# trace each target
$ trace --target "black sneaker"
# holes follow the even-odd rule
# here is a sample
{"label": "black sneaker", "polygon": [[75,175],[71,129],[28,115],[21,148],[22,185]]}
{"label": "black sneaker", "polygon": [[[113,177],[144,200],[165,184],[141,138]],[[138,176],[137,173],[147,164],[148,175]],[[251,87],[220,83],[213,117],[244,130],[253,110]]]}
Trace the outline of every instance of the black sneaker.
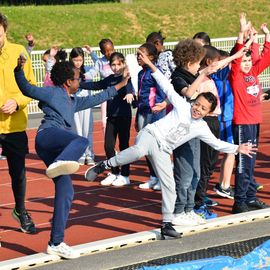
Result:
{"label": "black sneaker", "polygon": [[249,211],[262,209],[269,208],[270,206],[265,203],[264,202],[257,199],[254,200],[246,203],[248,207]]}
{"label": "black sneaker", "polygon": [[12,212],[12,214],[13,218],[19,222],[21,227],[21,231],[25,233],[33,234],[37,232],[36,231],[35,225],[32,219],[31,218],[30,214],[25,210],[21,213],[20,214],[16,211],[15,207]]}
{"label": "black sneaker", "polygon": [[107,161],[103,161],[99,162],[94,166],[88,169],[85,173],[85,179],[88,181],[94,181],[98,175],[108,169],[109,169],[109,166],[107,165]]}
{"label": "black sneaker", "polygon": [[213,190],[219,195],[223,197],[229,198],[230,199],[234,199],[234,191],[232,187],[230,187],[226,189],[222,188],[220,184],[216,184]]}
{"label": "black sneaker", "polygon": [[182,233],[178,233],[174,228],[175,227],[173,227],[171,222],[164,222],[163,224],[162,222],[161,231],[161,239],[163,240],[167,238],[180,238],[182,235]]}
{"label": "black sneaker", "polygon": [[211,199],[207,197],[205,197],[204,203],[205,203],[207,207],[219,206],[217,205],[219,205],[218,202]]}
{"label": "black sneaker", "polygon": [[246,212],[250,211],[249,210],[249,208],[245,202],[239,203],[237,203],[235,202],[232,209],[232,214],[236,214]]}

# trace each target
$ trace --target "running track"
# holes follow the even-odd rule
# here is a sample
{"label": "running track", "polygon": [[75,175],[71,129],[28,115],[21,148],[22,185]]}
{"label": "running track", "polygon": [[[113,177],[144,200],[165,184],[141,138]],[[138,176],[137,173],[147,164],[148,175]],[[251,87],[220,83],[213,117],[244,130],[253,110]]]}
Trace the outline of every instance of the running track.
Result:
{"label": "running track", "polygon": [[[138,161],[131,166],[131,185],[119,188],[111,187],[104,187],[99,184],[100,177],[97,181],[90,183],[85,181],[83,175],[88,166],[81,166],[80,170],[73,176],[75,195],[65,235],[65,242],[72,246],[76,245],[152,229],[159,227],[161,221],[160,208],[160,192],[149,190],[139,190],[138,185],[147,179],[148,175],[145,160],[143,159]],[[26,206],[35,222],[38,232],[34,235],[28,235],[21,232],[18,228],[18,224],[11,216],[14,203],[6,161],[0,161],[0,234],[2,246],[0,250],[0,261],[43,252],[46,248],[50,232],[50,220],[52,216],[53,206],[54,187],[52,181],[46,177],[44,164],[37,156],[34,149],[34,139],[36,130],[32,129],[28,131],[30,153],[26,159],[27,175],[27,185]],[[270,119],[270,103],[263,103],[264,122],[261,128],[260,144],[255,173],[256,181],[264,185],[264,189],[258,193],[259,197],[270,204],[270,185],[268,180],[270,176],[269,162],[270,158],[270,129],[269,125]],[[218,201],[219,205],[213,209],[218,212],[219,216],[229,215],[233,201],[228,199],[222,199],[216,196],[212,189],[217,181],[219,174],[218,166],[210,182],[209,193],[210,197]],[[104,157],[103,144],[103,137],[100,122],[95,122],[94,133],[94,149],[97,161]],[[131,146],[136,134],[132,126]]]}

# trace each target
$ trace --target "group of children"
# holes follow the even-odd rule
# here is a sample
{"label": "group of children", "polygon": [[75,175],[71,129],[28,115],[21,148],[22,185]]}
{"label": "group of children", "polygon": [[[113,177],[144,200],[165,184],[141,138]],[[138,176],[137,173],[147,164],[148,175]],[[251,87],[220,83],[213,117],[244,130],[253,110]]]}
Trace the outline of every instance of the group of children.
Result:
{"label": "group of children", "polygon": [[[164,38],[160,32],[151,33],[137,51],[137,61],[141,69],[138,74],[137,87],[132,82],[127,67],[124,55],[114,51],[112,40],[104,39],[99,43],[103,57],[98,59],[89,46],[85,48],[94,60],[94,68],[86,67],[84,63],[84,50],[79,47],[73,48],[67,62],[65,53],[53,47],[45,53],[43,59],[46,63],[46,74],[44,87],[37,87],[28,83],[22,70],[25,59],[21,57],[15,70],[15,77],[22,94],[40,101],[39,105],[45,115],[36,137],[36,152],[47,166],[46,175],[54,180],[55,188],[55,200],[51,235],[47,250],[48,254],[56,254],[65,258],[74,258],[80,256],[77,252],[64,243],[64,232],[73,196],[73,187],[70,175],[78,170],[80,164],[90,165],[94,163],[91,107],[107,101],[106,112],[104,123],[104,146],[107,159],[98,163],[86,171],[85,178],[92,182],[98,175],[106,170],[111,172],[101,181],[102,185],[124,186],[130,184],[129,173],[129,164],[145,156],[150,174],[150,180],[138,187],[161,189],[162,197],[162,216],[161,237],[181,237],[172,225],[196,225],[205,223],[205,219],[217,217],[206,207],[215,205],[206,195],[209,180],[213,171],[219,151],[226,153],[222,164],[221,182],[214,188],[223,196],[236,199],[232,211],[238,213],[269,207],[256,197],[256,183],[253,177],[261,118],[261,103],[264,97],[257,76],[270,65],[270,34],[265,24],[261,27],[266,36],[263,52],[258,56],[257,34],[242,14],[240,18],[241,28],[237,42],[229,57],[210,45],[210,38],[203,32],[196,34],[193,38],[180,41],[173,51],[164,51],[163,43]],[[135,127],[138,132],[134,146],[129,147],[129,142],[131,123],[131,105],[136,102],[137,109],[135,123]],[[236,157],[235,195],[230,186],[230,180],[234,163]],[[92,96],[90,90],[100,90],[108,89]],[[92,82],[98,71],[102,80]],[[117,136],[119,140],[119,154],[115,150]],[[257,59],[249,53],[255,48],[257,52]],[[243,40],[247,32],[248,40]],[[133,88],[139,88],[136,94]]]}

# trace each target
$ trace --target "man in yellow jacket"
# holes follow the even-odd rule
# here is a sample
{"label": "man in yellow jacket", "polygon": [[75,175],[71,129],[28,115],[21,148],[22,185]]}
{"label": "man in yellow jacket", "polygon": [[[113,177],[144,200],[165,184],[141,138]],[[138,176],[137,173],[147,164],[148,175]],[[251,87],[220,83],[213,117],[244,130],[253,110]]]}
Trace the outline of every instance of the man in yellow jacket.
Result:
{"label": "man in yellow jacket", "polygon": [[14,76],[14,69],[17,65],[17,60],[21,53],[27,57],[27,61],[24,69],[26,77],[31,84],[35,84],[35,80],[33,72],[30,58],[23,46],[11,43],[7,41],[6,35],[8,24],[7,19],[4,15],[0,13],[0,143],[2,146],[3,155],[7,157],[9,171],[12,181],[12,188],[15,201],[15,207],[12,213],[13,217],[20,223],[21,230],[26,233],[36,233],[36,228],[30,216],[25,208],[25,193],[26,187],[25,164],[25,157],[28,152],[28,140],[26,132],[27,122],[27,104],[32,100],[22,95],[16,83]]}

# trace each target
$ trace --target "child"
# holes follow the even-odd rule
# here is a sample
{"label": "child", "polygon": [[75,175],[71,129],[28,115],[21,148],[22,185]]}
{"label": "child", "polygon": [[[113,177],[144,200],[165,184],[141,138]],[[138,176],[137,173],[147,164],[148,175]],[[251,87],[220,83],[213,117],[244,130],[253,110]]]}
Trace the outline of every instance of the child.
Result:
{"label": "child", "polygon": [[27,42],[26,51],[27,51],[29,55],[31,55],[31,51],[32,52],[35,45],[35,43],[33,35],[30,33],[29,33],[25,35],[25,38]]}
{"label": "child", "polygon": [[[79,135],[84,137],[88,139],[89,144],[86,150],[82,156],[79,160],[79,163],[83,165],[95,165],[94,159],[93,146],[93,115],[92,110],[90,107],[89,109],[80,111],[74,114],[74,118],[76,133]],[[84,67],[84,52],[82,48],[76,47],[71,50],[69,59],[73,64],[76,68],[80,70],[80,75],[82,80],[86,80],[84,75],[90,67]],[[76,93],[77,96],[85,96],[92,95],[90,91],[82,89],[79,89]]]}
{"label": "child", "polygon": [[[118,94],[113,98],[107,101],[107,120],[105,132],[105,151],[108,159],[115,156],[115,147],[117,136],[119,140],[119,149],[121,151],[129,147],[130,130],[131,122],[131,109],[130,104],[133,100],[133,88],[130,80],[127,85],[118,91]],[[103,89],[118,84],[123,78],[123,74],[125,67],[125,60],[124,55],[118,52],[113,52],[110,57],[110,66],[114,74],[110,75],[101,81],[95,82],[85,82],[84,85],[89,89],[95,89],[93,90]],[[129,175],[129,164],[121,166],[121,170],[119,167],[112,167],[111,171],[105,179],[101,181],[101,185],[105,185],[122,186],[130,184]]]}
{"label": "child", "polygon": [[170,50],[164,50],[164,46],[163,44],[165,39],[162,35],[161,31],[157,32],[153,32],[148,35],[146,39],[146,43],[147,42],[154,44],[157,50],[158,54],[157,65],[165,76],[166,78],[170,79],[172,73],[175,69],[175,64],[173,60],[172,51]]}
{"label": "child", "polygon": [[[253,64],[250,52],[248,52],[241,58],[233,61],[231,67],[231,72],[229,78],[232,88],[234,96],[233,134],[235,143],[249,142],[252,144],[257,144],[258,140],[260,124],[262,121],[261,96],[262,92],[258,77],[270,64],[270,35],[268,34],[265,41],[263,52],[260,59]],[[236,157],[235,191],[234,202],[232,213],[240,213],[258,209],[263,209],[269,207],[265,203],[259,200],[256,195],[257,188],[254,179],[254,170],[256,158],[256,154],[255,152],[252,159],[247,159],[242,154]],[[248,23],[241,23],[239,35],[235,48],[237,51],[244,47],[244,34],[248,27]],[[255,35],[251,34],[250,40],[253,41]]]}
{"label": "child", "polygon": [[[113,73],[110,67],[109,62],[110,56],[114,51],[114,46],[113,42],[109,39],[102,39],[99,43],[100,50],[103,55],[103,57],[99,58],[97,58],[94,52],[90,52],[92,53],[90,54],[92,58],[95,63],[94,67],[89,70],[85,75],[86,80],[92,80],[99,74],[101,79],[103,79],[107,77]],[[106,102],[105,102],[101,104],[101,117],[103,128],[104,135],[105,135],[106,121]]]}
{"label": "child", "polygon": [[211,45],[211,41],[209,35],[207,33],[203,32],[199,32],[197,33],[193,36],[193,38],[194,40],[203,46],[206,45]]}
{"label": "child", "polygon": [[216,103],[216,97],[211,93],[204,93],[200,94],[192,105],[177,94],[170,83],[166,78],[154,65],[144,52],[139,51],[139,56],[143,62],[151,68],[152,75],[163,90],[173,106],[173,110],[160,120],[148,125],[139,132],[136,139],[135,145],[119,153],[114,157],[106,161],[102,161],[95,166],[86,171],[85,175],[87,180],[91,181],[95,179],[97,175],[110,167],[122,165],[133,162],[139,159],[143,156],[148,155],[157,174],[161,182],[163,222],[161,228],[161,233],[162,237],[173,237],[177,238],[182,235],[174,230],[172,225],[173,213],[176,196],[175,185],[171,163],[170,155],[175,148],[189,140],[196,137],[208,143],[213,147],[221,151],[232,153],[241,153],[249,156],[254,152],[251,145],[246,143],[239,146],[218,140],[211,132],[207,125],[201,118],[215,109]]}
{"label": "child", "polygon": [[78,159],[82,156],[89,143],[87,139],[73,133],[72,129],[74,118],[74,113],[94,106],[116,95],[118,90],[125,86],[129,77],[129,75],[123,76],[123,81],[101,93],[94,96],[79,97],[75,95],[79,87],[80,73],[70,62],[59,62],[54,65],[51,72],[51,79],[55,86],[51,87],[37,87],[28,83],[24,76],[22,68],[25,59],[19,58],[17,66],[14,71],[17,84],[24,95],[40,101],[40,105],[45,115],[38,130],[35,142],[36,151],[39,157],[43,160],[47,167],[46,173],[48,177],[53,178],[55,186],[55,196],[51,235],[47,250],[48,254],[55,254],[65,258],[70,259],[78,257],[80,254],[64,243],[64,233],[74,193],[70,174],[75,173],[79,167]]}
{"label": "child", "polygon": [[[151,74],[151,70],[138,53],[137,60],[139,65],[144,69],[140,71],[138,75],[138,107],[136,115],[135,130],[139,131],[143,128],[149,123],[153,123],[161,118],[166,115],[166,110],[164,109],[159,112],[153,112],[152,110],[156,103],[161,103],[166,100],[166,96],[157,83]],[[158,183],[158,179],[152,167],[151,163],[147,157],[146,158],[147,164],[150,171],[150,180],[143,184],[139,185],[140,188],[145,189],[152,188],[156,190],[160,190],[160,186]],[[138,48],[144,53],[145,53],[152,63],[156,63],[158,55],[156,48],[153,44],[149,43],[145,43]]]}

